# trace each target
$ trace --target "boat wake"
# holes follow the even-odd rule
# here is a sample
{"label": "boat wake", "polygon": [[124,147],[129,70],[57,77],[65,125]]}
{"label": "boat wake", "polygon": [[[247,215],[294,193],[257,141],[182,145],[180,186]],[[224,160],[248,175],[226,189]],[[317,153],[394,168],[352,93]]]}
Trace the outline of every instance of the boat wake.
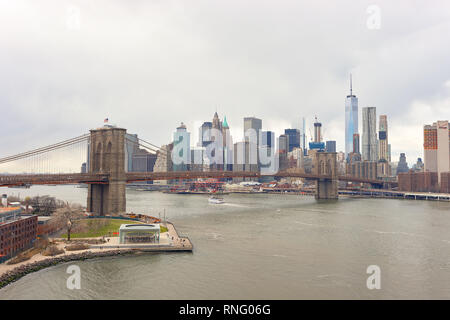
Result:
{"label": "boat wake", "polygon": [[235,203],[223,203],[223,206],[237,207],[242,208],[250,208],[249,206]]}
{"label": "boat wake", "polygon": [[223,236],[221,234],[217,233],[208,233],[207,236],[208,236],[208,240],[223,240]]}

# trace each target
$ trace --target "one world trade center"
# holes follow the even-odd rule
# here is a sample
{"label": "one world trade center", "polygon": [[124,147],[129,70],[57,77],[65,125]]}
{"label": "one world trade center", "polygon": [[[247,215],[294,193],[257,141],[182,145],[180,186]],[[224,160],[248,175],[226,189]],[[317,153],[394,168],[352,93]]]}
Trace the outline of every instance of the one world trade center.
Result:
{"label": "one world trade center", "polygon": [[350,152],[353,152],[353,135],[358,133],[358,99],[352,92],[352,77],[350,73],[350,95],[347,95],[345,105],[345,152],[347,157]]}

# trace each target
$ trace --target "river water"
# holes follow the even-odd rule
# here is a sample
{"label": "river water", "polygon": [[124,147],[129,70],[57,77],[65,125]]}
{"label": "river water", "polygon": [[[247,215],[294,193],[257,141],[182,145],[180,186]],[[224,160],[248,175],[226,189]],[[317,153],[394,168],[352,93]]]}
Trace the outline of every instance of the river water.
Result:
{"label": "river water", "polygon": [[[143,254],[130,256],[95,259],[59,265],[33,273],[0,290],[0,299],[398,299],[450,299],[450,203],[428,201],[342,198],[337,201],[318,201],[308,196],[263,194],[253,195],[234,194],[225,196],[226,203],[222,205],[210,205],[205,195],[178,195],[127,190],[127,210],[157,216],[165,211],[168,220],[174,223],[179,233],[190,237],[194,245],[194,253]],[[87,189],[70,186],[37,186],[29,189],[0,189],[0,193],[27,195],[48,194],[67,201],[85,203]],[[81,290],[70,290],[66,288],[67,269],[73,263],[81,268]],[[368,290],[367,285],[367,267],[374,264],[380,267],[381,289]]]}

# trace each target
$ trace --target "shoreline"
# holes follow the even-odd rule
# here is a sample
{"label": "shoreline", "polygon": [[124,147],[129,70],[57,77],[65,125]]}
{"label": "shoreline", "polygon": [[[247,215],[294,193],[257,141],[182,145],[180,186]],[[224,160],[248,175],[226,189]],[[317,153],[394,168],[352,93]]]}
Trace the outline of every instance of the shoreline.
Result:
{"label": "shoreline", "polygon": [[15,267],[11,270],[4,272],[0,277],[0,289],[1,289],[27,275],[28,274],[39,271],[43,269],[63,263],[74,261],[82,261],[90,259],[115,256],[129,255],[139,253],[173,252],[192,252],[192,250],[188,248],[183,249],[177,248],[165,248],[161,250],[155,250],[155,248],[147,249],[143,249],[123,249],[105,250],[98,252],[93,252],[89,250],[80,253],[76,253],[61,255],[29,263],[25,263]]}
{"label": "shoreline", "polygon": [[[106,247],[96,246],[87,249],[72,252],[68,251],[52,257],[43,256],[40,254],[34,255],[31,259],[12,265],[7,265],[6,262],[0,264],[0,290],[6,286],[18,280],[26,275],[55,265],[72,261],[81,261],[89,259],[141,253],[156,253],[179,252],[193,252],[193,245],[189,238],[185,236],[180,236],[172,223],[167,222],[168,231],[167,234],[168,238],[173,237],[172,244],[166,245],[136,247],[104,246]],[[63,242],[58,246],[62,247],[66,244]]]}
{"label": "shoreline", "polygon": [[[361,199],[365,198],[368,199],[387,199],[410,200],[438,201],[441,202],[450,202],[450,194],[442,193],[413,192],[405,191],[398,191],[379,189],[367,190],[363,189],[358,191],[354,190],[338,189],[339,197]],[[308,196],[314,197],[315,193],[308,189],[302,189],[298,190],[290,189],[285,190],[281,189],[276,191],[275,190],[255,191],[236,191],[230,190],[222,195],[230,195],[234,194],[245,195],[266,194],[275,195],[285,195]],[[184,193],[168,192],[162,192],[166,194],[183,195],[213,195],[213,193],[202,193],[188,192]],[[142,192],[145,190],[136,190]],[[156,192],[160,192],[159,190],[155,190]]]}

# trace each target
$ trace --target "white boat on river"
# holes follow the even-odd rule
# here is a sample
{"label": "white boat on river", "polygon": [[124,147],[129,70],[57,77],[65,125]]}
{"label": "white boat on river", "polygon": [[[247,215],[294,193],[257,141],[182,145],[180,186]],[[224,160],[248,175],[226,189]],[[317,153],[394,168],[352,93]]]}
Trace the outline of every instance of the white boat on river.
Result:
{"label": "white boat on river", "polygon": [[211,204],[221,204],[225,203],[224,199],[222,198],[220,198],[213,196],[209,198],[208,201]]}

